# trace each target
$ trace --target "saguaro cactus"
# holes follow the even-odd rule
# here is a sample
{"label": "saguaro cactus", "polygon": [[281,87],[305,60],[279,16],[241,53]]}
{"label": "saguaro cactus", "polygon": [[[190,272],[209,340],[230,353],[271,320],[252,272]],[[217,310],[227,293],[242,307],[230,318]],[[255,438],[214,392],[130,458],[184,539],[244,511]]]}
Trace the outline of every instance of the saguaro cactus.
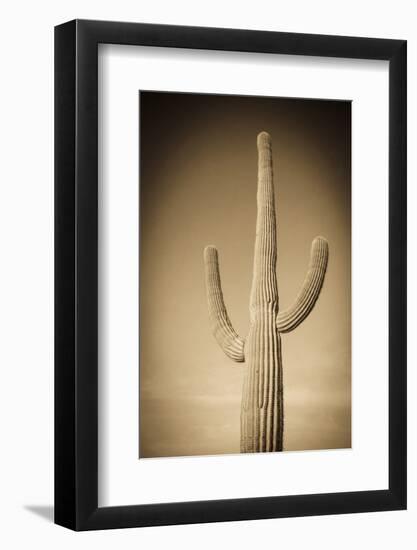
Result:
{"label": "saguaro cactus", "polygon": [[309,315],[321,291],[328,263],[328,242],[322,237],[316,237],[312,244],[310,261],[306,277],[295,302],[289,309],[279,312],[279,303],[276,273],[277,251],[276,225],[273,180],[271,139],[268,133],[262,132],[257,136],[258,158],[257,216],[252,287],[250,297],[250,327],[246,341],[237,334],[232,325],[225,306],[221,286],[217,249],[213,246],[207,246],[204,251],[209,317],[213,334],[226,355],[235,361],[247,363],[241,406],[241,453],[283,451],[284,416],[283,399],[283,376],[280,334],[292,331]]}

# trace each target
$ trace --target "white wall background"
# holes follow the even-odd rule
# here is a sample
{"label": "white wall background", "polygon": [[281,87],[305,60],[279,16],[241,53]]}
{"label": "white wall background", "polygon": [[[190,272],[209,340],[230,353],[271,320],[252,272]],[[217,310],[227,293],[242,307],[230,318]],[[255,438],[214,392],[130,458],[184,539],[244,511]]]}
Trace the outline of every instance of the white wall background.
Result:
{"label": "white wall background", "polygon": [[[0,285],[0,422],[1,430],[0,477],[0,544],[7,549],[30,547],[50,549],[85,548],[155,548],[168,546],[175,549],[224,547],[231,544],[244,548],[267,545],[294,548],[347,549],[368,546],[381,550],[395,546],[406,549],[415,547],[417,539],[416,461],[417,457],[416,388],[416,304],[417,251],[416,168],[417,126],[416,122],[417,71],[417,21],[413,2],[405,0],[336,2],[329,0],[286,2],[259,0],[255,2],[212,0],[202,3],[183,0],[142,2],[123,0],[15,1],[2,7],[1,49],[0,126],[1,153],[0,170],[0,248],[1,254]],[[259,29],[408,39],[409,147],[409,361],[409,511],[399,512],[337,516],[139,529],[75,534],[51,523],[53,494],[53,26],[76,17],[81,18]]]}

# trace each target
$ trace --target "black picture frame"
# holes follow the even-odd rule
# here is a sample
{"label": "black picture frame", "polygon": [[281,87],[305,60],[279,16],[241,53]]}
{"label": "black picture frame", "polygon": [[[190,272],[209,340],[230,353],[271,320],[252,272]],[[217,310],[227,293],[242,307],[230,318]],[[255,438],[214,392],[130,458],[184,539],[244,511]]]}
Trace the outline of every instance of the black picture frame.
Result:
{"label": "black picture frame", "polygon": [[[74,20],[55,27],[55,523],[76,530],[86,530],[316,515],[395,510],[406,509],[406,94],[406,41],[398,40],[315,35],[214,28],[205,28],[97,21]],[[389,489],[383,490],[235,499],[109,507],[98,507],[98,287],[98,45],[103,43],[328,57],[385,60],[389,61]]]}

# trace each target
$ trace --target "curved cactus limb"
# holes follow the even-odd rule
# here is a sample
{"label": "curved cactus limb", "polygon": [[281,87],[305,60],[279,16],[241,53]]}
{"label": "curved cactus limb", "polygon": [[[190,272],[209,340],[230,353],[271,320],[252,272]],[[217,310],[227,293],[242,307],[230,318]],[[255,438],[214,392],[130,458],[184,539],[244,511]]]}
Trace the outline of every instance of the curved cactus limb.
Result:
{"label": "curved cactus limb", "polygon": [[309,266],[307,274],[302,287],[293,305],[289,308],[279,313],[277,317],[277,328],[280,333],[286,333],[293,330],[304,321],[312,310],[320,294],[325,277],[328,260],[328,241],[322,237],[316,237],[312,243]]}
{"label": "curved cactus limb", "polygon": [[204,255],[209,316],[212,331],[218,343],[226,355],[237,362],[244,362],[244,340],[240,338],[234,329],[229,318],[224,302],[219,271],[218,252],[214,246],[207,246],[204,251]]}

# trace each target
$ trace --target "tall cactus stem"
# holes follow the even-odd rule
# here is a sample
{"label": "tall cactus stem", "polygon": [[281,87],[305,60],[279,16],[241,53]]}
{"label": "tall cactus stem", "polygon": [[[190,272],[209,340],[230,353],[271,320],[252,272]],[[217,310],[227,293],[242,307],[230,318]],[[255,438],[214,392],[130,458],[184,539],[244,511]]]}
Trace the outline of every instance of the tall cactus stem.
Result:
{"label": "tall cactus stem", "polygon": [[276,274],[277,251],[275,210],[273,180],[271,141],[269,136],[265,131],[258,135],[257,141],[258,151],[258,180],[257,203],[258,212],[257,216],[252,288],[250,298],[250,311],[253,319],[256,310],[267,303],[273,304],[275,309],[278,310],[278,292]]}

